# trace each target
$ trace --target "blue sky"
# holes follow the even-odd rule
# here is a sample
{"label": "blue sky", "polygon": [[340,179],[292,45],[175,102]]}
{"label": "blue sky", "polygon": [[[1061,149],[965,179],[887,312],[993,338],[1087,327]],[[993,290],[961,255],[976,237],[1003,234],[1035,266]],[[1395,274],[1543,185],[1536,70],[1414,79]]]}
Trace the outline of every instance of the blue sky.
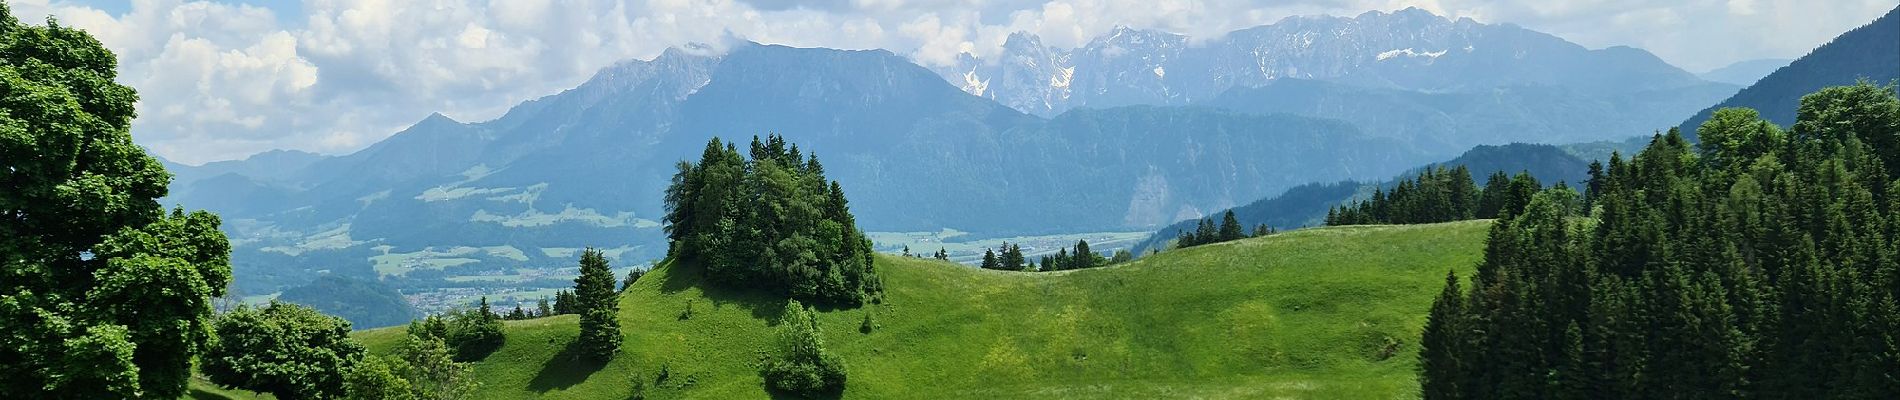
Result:
{"label": "blue sky", "polygon": [[814,47],[889,49],[926,65],[943,64],[966,52],[981,56],[994,54],[1011,31],[1030,31],[1052,46],[1074,47],[1116,26],[1161,29],[1203,39],[1296,15],[1348,15],[1414,6],[1442,15],[1518,25],[1553,34],[1592,48],[1627,45],[1645,49],[1696,73],[1751,58],[1795,58],[1831,38],[1893,9],[1900,0],[1276,0],[308,0],[6,0],[21,20],[38,21],[48,14],[91,32],[121,57],[121,80],[142,93],[134,138],[163,157],[188,163],[233,159],[276,148],[339,154],[361,149],[436,111],[465,122],[492,119],[514,104],[575,86],[602,67],[630,58],[648,59],[670,46],[693,42],[717,42],[735,36],[761,42]]}

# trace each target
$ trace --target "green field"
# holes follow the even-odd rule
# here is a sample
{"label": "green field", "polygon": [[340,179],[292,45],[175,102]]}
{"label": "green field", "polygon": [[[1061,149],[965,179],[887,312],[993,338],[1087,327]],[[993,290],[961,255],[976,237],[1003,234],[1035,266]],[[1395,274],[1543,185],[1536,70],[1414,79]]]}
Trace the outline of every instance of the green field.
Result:
{"label": "green field", "polygon": [[[880,256],[878,263],[889,290],[884,304],[820,313],[829,349],[843,357],[850,371],[846,398],[1414,398],[1416,335],[1447,270],[1469,271],[1479,259],[1487,222],[1472,221],[1434,225],[1319,228],[1169,252],[1108,268],[1050,273],[986,271],[937,261]],[[623,354],[602,367],[574,361],[566,346],[578,334],[574,315],[508,323],[508,343],[475,366],[481,398],[625,398],[634,379],[647,382],[649,398],[766,398],[754,366],[772,333],[770,323],[781,311],[781,302],[756,295],[701,288],[696,274],[678,265],[663,265],[622,296]],[[372,351],[386,352],[403,332],[397,328],[358,332]],[[879,328],[868,335],[858,330],[865,312],[874,312]],[[670,372],[666,380],[655,379],[662,368]],[[695,313],[681,318],[689,302]]]}

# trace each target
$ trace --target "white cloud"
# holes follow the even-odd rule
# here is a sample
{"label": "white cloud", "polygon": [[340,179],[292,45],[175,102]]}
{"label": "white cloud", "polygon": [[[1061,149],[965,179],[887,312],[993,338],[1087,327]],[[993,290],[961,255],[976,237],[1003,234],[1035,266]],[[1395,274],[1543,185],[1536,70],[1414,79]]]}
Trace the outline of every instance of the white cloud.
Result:
{"label": "white cloud", "polygon": [[435,111],[466,121],[489,120],[521,101],[571,88],[602,67],[623,59],[652,57],[668,47],[691,42],[720,44],[732,36],[768,43],[853,49],[885,48],[927,64],[946,64],[964,52],[993,56],[1011,32],[1030,31],[1052,46],[1077,47],[1117,26],[1162,29],[1202,40],[1295,15],[1344,15],[1414,6],[1443,15],[1513,23],[1561,36],[1587,46],[1634,45],[1694,71],[1747,59],[1795,56],[1894,7],[1899,0],[1691,0],[1671,2],[1640,0],[1299,0],[1268,2],[1237,0],[304,0],[295,15],[275,15],[272,9],[207,0],[133,0],[129,11],[115,16],[79,1],[8,0],[21,20],[36,22],[47,14],[92,33],[121,56],[121,80],[142,92],[134,138],[166,157],[185,162],[231,159],[278,147],[341,154],[364,147]]}

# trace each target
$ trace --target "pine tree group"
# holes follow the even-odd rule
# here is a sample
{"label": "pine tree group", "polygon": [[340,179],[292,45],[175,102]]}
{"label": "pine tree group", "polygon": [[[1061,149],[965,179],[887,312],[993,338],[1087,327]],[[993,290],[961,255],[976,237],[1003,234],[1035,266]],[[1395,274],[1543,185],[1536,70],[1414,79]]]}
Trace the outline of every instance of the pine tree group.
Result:
{"label": "pine tree group", "polygon": [[[1526,198],[1522,212],[1501,211],[1468,291],[1452,276],[1433,307],[1421,340],[1421,390],[1425,399],[1610,398],[1900,398],[1900,280],[1900,182],[1892,181],[1900,162],[1900,105],[1893,88],[1863,84],[1825,89],[1802,99],[1796,124],[1786,132],[1747,109],[1722,109],[1700,128],[1701,143],[1694,147],[1675,130],[1657,137],[1632,160],[1614,156],[1596,172],[1583,200],[1561,188],[1526,196],[1514,182],[1498,202],[1503,207]],[[1585,204],[1594,206],[1594,219],[1571,219]]]}
{"label": "pine tree group", "polygon": [[1426,169],[1413,179],[1401,181],[1389,191],[1378,187],[1368,199],[1329,209],[1325,222],[1329,226],[1387,224],[1417,224],[1495,218],[1519,211],[1527,204],[1531,196],[1544,187],[1527,172],[1521,172],[1513,177],[1498,171],[1490,176],[1482,190],[1476,186],[1468,169],[1461,165],[1453,168],[1439,167]]}
{"label": "pine tree group", "polygon": [[734,147],[715,138],[708,143],[698,163],[682,162],[665,195],[666,231],[672,243],[669,257],[701,268],[712,283],[735,287],[764,290],[811,302],[854,306],[881,293],[881,284],[873,268],[871,242],[858,231],[841,187],[834,181],[828,181],[816,156],[803,155],[795,145],[788,146],[782,137],[773,134],[764,140],[753,138],[748,159]]}
{"label": "pine tree group", "polygon": [[1217,226],[1212,219],[1202,219],[1194,232],[1183,232],[1179,233],[1175,242],[1175,248],[1184,248],[1236,240],[1252,237],[1260,237],[1269,235],[1273,232],[1272,228],[1265,224],[1256,225],[1250,235],[1241,225],[1235,215],[1234,211],[1230,209],[1224,212],[1221,221]]}

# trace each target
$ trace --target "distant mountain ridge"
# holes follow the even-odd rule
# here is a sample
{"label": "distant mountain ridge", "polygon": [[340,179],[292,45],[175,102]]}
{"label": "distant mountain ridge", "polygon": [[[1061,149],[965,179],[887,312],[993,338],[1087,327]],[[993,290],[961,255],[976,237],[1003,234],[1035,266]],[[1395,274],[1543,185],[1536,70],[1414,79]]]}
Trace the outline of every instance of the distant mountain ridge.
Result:
{"label": "distant mountain ridge", "polygon": [[[324,275],[379,279],[417,299],[469,297],[469,292],[424,293],[435,279],[481,279],[486,287],[507,287],[500,279],[547,281],[545,271],[571,264],[579,248],[596,247],[622,267],[665,256],[660,197],[679,160],[696,158],[710,136],[743,143],[755,135],[778,133],[824,160],[827,174],[844,184],[859,225],[869,231],[932,231],[952,229],[992,236],[1149,230],[1235,206],[1309,182],[1382,179],[1479,144],[1613,138],[1645,134],[1682,117],[1645,117],[1566,131],[1536,124],[1557,114],[1568,120],[1612,120],[1633,109],[1665,114],[1689,101],[1707,105],[1728,87],[1701,81],[1672,67],[1656,69],[1643,57],[1624,57],[1633,65],[1600,70],[1660,70],[1631,81],[1576,77],[1547,82],[1521,72],[1570,58],[1543,56],[1491,61],[1495,74],[1459,84],[1454,76],[1428,76],[1450,61],[1425,62],[1401,51],[1389,69],[1354,69],[1333,79],[1268,79],[1255,86],[1234,84],[1230,76],[1165,68],[1141,70],[1151,60],[1163,67],[1198,53],[1177,36],[1125,29],[1086,52],[1032,53],[1040,44],[1027,35],[1017,39],[1023,55],[1043,67],[1084,60],[1149,75],[1073,75],[1070,84],[1096,94],[1094,104],[1045,117],[955,87],[944,76],[888,51],[806,48],[740,43],[718,52],[699,45],[668,50],[652,59],[619,62],[572,89],[517,105],[495,120],[467,123],[436,114],[361,151],[336,157],[284,152],[216,166],[172,166],[180,177],[166,203],[211,209],[223,215],[235,247],[233,261],[241,294],[262,295],[304,285]],[[1454,23],[1414,10],[1359,18],[1418,22],[1404,27],[1446,27]],[[1548,53],[1589,58],[1630,53],[1568,45]],[[1165,101],[1187,86],[1198,100],[1184,105]],[[1306,18],[1293,24],[1335,24],[1358,19]],[[1562,41],[1537,33],[1534,42]],[[1147,53],[1141,46],[1180,50]],[[1016,77],[1040,81],[1041,71]],[[1427,93],[1418,87],[1459,89]],[[415,270],[455,272],[410,275]]]}
{"label": "distant mountain ridge", "polygon": [[1697,128],[1718,109],[1733,107],[1754,108],[1764,118],[1786,127],[1795,121],[1800,97],[1827,87],[1852,84],[1861,79],[1884,85],[1900,81],[1900,6],[1868,24],[1844,33],[1784,67],[1777,70],[1716,105],[1706,108],[1680,125],[1683,131],[1692,138]]}
{"label": "distant mountain ridge", "polygon": [[321,270],[353,277],[399,277],[405,270],[474,264],[551,267],[568,263],[572,248],[601,247],[623,263],[658,258],[666,251],[659,228],[660,194],[678,160],[696,157],[708,136],[744,141],[751,135],[777,132],[827,160],[826,169],[847,188],[860,224],[871,230],[959,229],[1000,234],[1113,230],[1156,226],[1280,190],[1308,179],[1347,179],[1384,175],[1428,159],[1399,141],[1370,137],[1343,122],[1280,114],[1259,115],[1207,108],[1134,107],[1076,112],[1049,119],[1030,116],[957,90],[933,73],[891,53],[744,45],[720,55],[668,52],[653,60],[618,64],[576,89],[523,104],[494,121],[467,124],[435,114],[365,150],[345,156],[316,158],[282,181],[231,174],[232,184],[213,178],[180,181],[171,201],[223,212],[238,247],[234,259],[246,292],[261,294],[314,279]]}
{"label": "distant mountain ridge", "polygon": [[1048,116],[1079,107],[1111,107],[1127,105],[1185,105],[1206,101],[1236,87],[1258,87],[1283,78],[1326,80],[1367,87],[1434,92],[1475,91],[1507,86],[1555,86],[1592,94],[1623,94],[1708,84],[1700,79],[1640,49],[1619,46],[1594,51],[1550,35],[1507,24],[1482,24],[1467,18],[1452,20],[1413,7],[1389,13],[1374,10],[1354,17],[1307,16],[1291,17],[1272,24],[1235,31],[1192,46],[1185,35],[1119,27],[1074,50],[1045,46],[1036,35],[1020,32],[1007,37],[1001,54],[988,61],[965,54],[956,65],[938,68],[940,74],[967,92],[992,99],[1023,112]]}
{"label": "distant mountain ridge", "polygon": [[1793,60],[1785,59],[1756,59],[1742,61],[1696,75],[1706,80],[1745,86],[1751,85],[1757,82],[1762,78],[1785,66],[1789,65]]}

